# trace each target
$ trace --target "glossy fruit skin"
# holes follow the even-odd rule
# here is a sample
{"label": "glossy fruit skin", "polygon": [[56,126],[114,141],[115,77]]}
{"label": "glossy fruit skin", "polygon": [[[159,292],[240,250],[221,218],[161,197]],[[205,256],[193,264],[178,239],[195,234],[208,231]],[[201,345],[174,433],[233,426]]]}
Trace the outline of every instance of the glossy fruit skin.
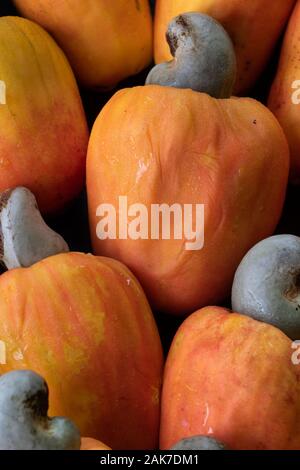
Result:
{"label": "glossy fruit skin", "polygon": [[88,141],[88,129],[78,89],[71,69],[64,55],[52,39],[42,28],[30,21],[16,17],[1,17],[0,22],[0,78],[6,85],[6,104],[0,104],[0,191],[19,186],[24,186],[31,190],[37,198],[40,209],[44,212],[54,212],[61,208],[79,193],[84,183],[86,150]]}
{"label": "glossy fruit skin", "polygon": [[5,343],[7,364],[0,366],[0,373],[16,369],[33,369],[45,377],[51,392],[49,416],[68,416],[79,428],[83,436],[91,436],[104,442],[110,447],[120,449],[152,449],[157,445],[159,421],[160,391],[163,358],[158,331],[147,301],[138,283],[126,267],[113,260],[77,253],[67,253],[48,258],[26,269],[21,268],[4,273],[0,279],[0,339]]}
{"label": "glossy fruit skin", "polygon": [[96,440],[92,438],[82,438],[81,441],[81,448],[80,450],[90,451],[95,450],[95,451],[106,450],[106,451],[111,450],[111,449],[101,442]]}
{"label": "glossy fruit skin", "polygon": [[194,11],[207,14],[218,20],[226,29],[234,43],[238,62],[238,75],[234,94],[242,94],[254,84],[269,60],[273,49],[287,21],[295,0],[253,0],[249,1],[241,0],[157,0],[155,14],[155,29],[154,50],[156,63],[172,60],[165,36],[167,25],[172,18],[182,13]]}
{"label": "glossy fruit skin", "polygon": [[292,341],[275,327],[254,320],[246,316],[230,313],[224,309],[216,307],[207,307],[191,315],[182,325],[176,335],[167,359],[163,384],[161,430],[160,440],[162,449],[168,449],[182,438],[197,435],[207,435],[227,444],[231,450],[247,449],[254,450],[300,449],[300,366],[292,364]]}
{"label": "glossy fruit skin", "polygon": [[[299,80],[300,67],[299,65],[300,43],[300,3],[298,0],[292,15],[285,35],[280,57],[280,60],[277,73],[270,92],[268,103],[269,108],[275,115],[284,129],[290,147],[291,161],[291,165],[290,178],[292,183],[300,184],[300,137],[299,133],[300,121],[300,105],[293,102],[293,95],[299,88],[299,83],[295,89],[292,84]],[[295,97],[299,99],[299,93]]]}
{"label": "glossy fruit skin", "polygon": [[74,0],[70,2],[66,0],[13,0],[21,14],[38,23],[51,33],[66,54],[80,82],[88,87],[110,88],[126,77],[136,74],[150,64],[152,56],[152,19],[148,0],[120,0],[116,1],[98,0]]}
{"label": "glossy fruit skin", "polygon": [[[258,241],[273,233],[280,216],[285,195],[289,166],[288,146],[282,130],[273,116],[263,105],[251,99],[240,99],[216,100],[198,92],[155,86],[147,86],[119,91],[102,110],[93,128],[89,145],[87,163],[87,181],[91,235],[95,253],[118,259],[126,264],[137,276],[153,306],[159,310],[180,315],[193,312],[198,308],[210,304],[217,304],[229,295],[235,270],[246,252]],[[203,249],[196,251],[188,251],[184,249],[185,240],[144,240],[98,239],[96,233],[97,224],[100,220],[95,213],[101,203],[109,203],[118,208],[119,195],[127,196],[128,204],[143,203],[151,213],[151,204],[205,204],[205,240]]]}

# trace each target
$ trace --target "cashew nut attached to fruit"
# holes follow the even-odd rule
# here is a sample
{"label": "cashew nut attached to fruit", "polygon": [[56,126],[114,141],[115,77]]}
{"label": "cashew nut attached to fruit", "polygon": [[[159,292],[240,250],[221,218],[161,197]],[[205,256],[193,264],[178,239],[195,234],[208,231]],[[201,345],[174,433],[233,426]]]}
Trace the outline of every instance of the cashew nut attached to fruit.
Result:
{"label": "cashew nut attached to fruit", "polygon": [[268,238],[258,243],[245,255],[238,268],[235,275],[232,290],[232,307],[234,311],[248,315],[257,320],[274,325],[292,339],[298,340],[300,336],[300,238],[293,235],[277,235]]}
{"label": "cashew nut attached to fruit", "polygon": [[236,78],[237,69],[235,51],[231,40],[224,28],[215,20],[208,15],[196,13],[186,13],[176,17],[170,22],[166,36],[174,60],[156,65],[150,72],[146,81],[147,85],[154,84],[179,88],[190,88],[195,91],[204,92],[216,98],[229,98],[232,93]]}
{"label": "cashew nut attached to fruit", "polygon": [[69,251],[68,245],[61,236],[52,230],[44,221],[39,211],[35,197],[29,190],[23,187],[19,187],[3,192],[0,196],[0,259],[5,265],[9,269],[20,267],[28,267],[37,262],[47,257],[60,253]]}
{"label": "cashew nut attached to fruit", "polygon": [[68,419],[60,417],[50,418],[47,416],[48,406],[48,388],[46,382],[40,376],[33,372],[24,370],[17,370],[0,376],[0,450],[79,450],[81,441],[79,431],[75,425]]}
{"label": "cashew nut attached to fruit", "polygon": [[204,450],[212,451],[217,450],[228,450],[226,446],[222,443],[211,437],[207,436],[195,436],[183,439],[173,446],[170,450],[179,450],[183,451]]}

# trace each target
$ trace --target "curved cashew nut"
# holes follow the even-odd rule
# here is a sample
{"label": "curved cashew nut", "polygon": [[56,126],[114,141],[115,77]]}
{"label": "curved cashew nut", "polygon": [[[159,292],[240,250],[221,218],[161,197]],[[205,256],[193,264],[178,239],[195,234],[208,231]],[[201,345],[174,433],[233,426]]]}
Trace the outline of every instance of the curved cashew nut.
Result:
{"label": "curved cashew nut", "polygon": [[24,370],[17,370],[0,376],[0,450],[79,450],[81,441],[79,431],[75,425],[69,420],[61,417],[51,418],[47,417],[48,405],[48,388],[46,382],[40,376],[33,372]]}
{"label": "curved cashew nut", "polygon": [[60,253],[69,251],[68,245],[63,238],[47,226],[42,217],[38,208],[36,200],[33,194],[27,188],[19,187],[12,190],[8,190],[0,195],[0,259],[5,265],[9,269],[20,267],[28,267],[44,258]]}
{"label": "curved cashew nut", "polygon": [[172,61],[156,65],[150,72],[146,81],[147,85],[154,84],[179,88],[190,88],[195,91],[204,92],[215,98],[230,98],[236,79],[236,59],[233,45],[229,36],[222,25],[208,15],[196,13],[186,13],[176,17],[170,22],[166,36],[174,59]]}

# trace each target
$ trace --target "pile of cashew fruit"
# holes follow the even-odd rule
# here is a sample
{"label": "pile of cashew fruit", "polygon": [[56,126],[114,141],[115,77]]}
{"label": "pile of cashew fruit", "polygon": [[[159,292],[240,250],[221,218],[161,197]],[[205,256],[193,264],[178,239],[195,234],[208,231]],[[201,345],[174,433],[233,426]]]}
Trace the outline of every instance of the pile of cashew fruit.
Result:
{"label": "pile of cashew fruit", "polygon": [[[0,450],[300,450],[300,228],[297,216],[300,198],[300,0],[111,0],[10,0],[0,6],[0,337]],[[188,234],[176,232],[175,209],[198,206],[203,208],[203,241],[196,249],[187,249]],[[171,208],[168,231],[142,231],[141,206],[149,215],[153,205]],[[121,218],[115,231],[100,221],[104,208],[113,207],[115,215],[120,215],[120,197],[131,208],[125,225],[135,236],[121,236]]]}

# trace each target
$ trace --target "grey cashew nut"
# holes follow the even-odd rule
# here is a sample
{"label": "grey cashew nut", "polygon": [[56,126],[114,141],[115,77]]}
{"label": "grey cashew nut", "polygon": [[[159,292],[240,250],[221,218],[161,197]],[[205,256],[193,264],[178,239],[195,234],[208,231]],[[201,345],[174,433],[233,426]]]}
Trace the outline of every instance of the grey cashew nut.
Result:
{"label": "grey cashew nut", "polygon": [[170,22],[166,35],[170,50],[174,58],[172,61],[156,65],[150,72],[146,81],[147,85],[154,84],[179,88],[189,88],[195,91],[206,93],[215,98],[229,98],[232,94],[236,78],[237,69],[235,51],[230,37],[220,23],[207,15],[198,13],[186,13],[176,17]]}
{"label": "grey cashew nut", "polygon": [[215,450],[228,450],[226,446],[222,443],[211,437],[207,436],[195,436],[183,439],[173,446],[170,450],[183,450],[181,451],[204,450],[212,451]]}
{"label": "grey cashew nut", "polygon": [[48,388],[46,382],[40,376],[33,372],[24,370],[17,370],[0,376],[0,450],[79,450],[81,441],[79,431],[75,425],[69,420],[61,417],[51,418],[47,417],[48,405]]}
{"label": "grey cashew nut", "polygon": [[246,255],[241,262],[235,274],[232,290],[232,308],[235,312],[245,314],[257,320],[274,325],[292,339],[299,340],[300,336],[300,238],[292,235],[278,235],[267,238],[255,245]]}
{"label": "grey cashew nut", "polygon": [[60,253],[69,251],[68,245],[61,236],[48,227],[44,221],[39,211],[35,197],[27,188],[19,187],[14,189],[6,191],[0,195],[0,259],[5,265],[9,269],[21,267],[28,267],[44,258]]}

